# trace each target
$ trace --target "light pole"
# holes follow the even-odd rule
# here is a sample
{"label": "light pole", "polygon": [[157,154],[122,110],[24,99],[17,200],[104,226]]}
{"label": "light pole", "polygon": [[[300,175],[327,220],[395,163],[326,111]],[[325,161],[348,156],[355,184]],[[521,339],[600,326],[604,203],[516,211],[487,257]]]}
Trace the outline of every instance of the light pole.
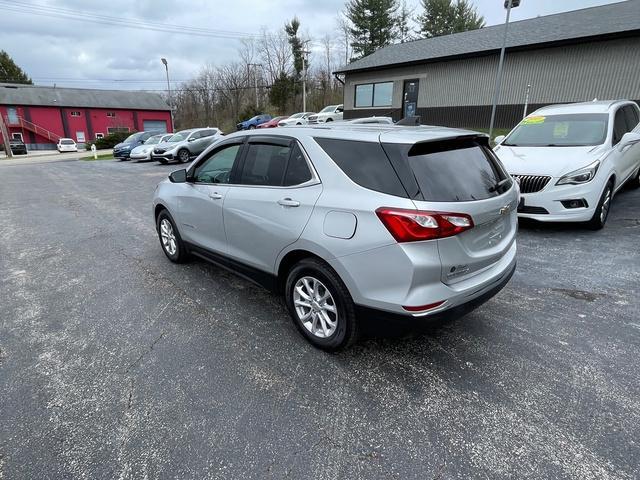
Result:
{"label": "light pole", "polygon": [[[303,78],[302,82],[303,90],[303,106],[302,111],[305,112],[307,111],[306,106],[306,86],[308,63],[308,56],[310,52],[310,51],[305,49],[303,52],[304,56],[303,61]],[[306,44],[308,41],[304,43]]]}
{"label": "light pole", "polygon": [[169,78],[168,65],[166,58],[161,58],[161,62],[164,64],[166,72],[167,86],[168,98],[168,102],[170,107],[171,121],[171,129],[173,133],[174,129],[173,108],[172,101],[171,90]]}
{"label": "light pole", "polygon": [[491,139],[494,126],[497,104],[500,95],[502,80],[502,74],[507,38],[508,28],[511,9],[520,6],[520,0],[505,0],[504,7],[507,11],[503,40],[503,44],[501,50],[498,69],[496,79],[490,124],[489,133],[490,140]]}

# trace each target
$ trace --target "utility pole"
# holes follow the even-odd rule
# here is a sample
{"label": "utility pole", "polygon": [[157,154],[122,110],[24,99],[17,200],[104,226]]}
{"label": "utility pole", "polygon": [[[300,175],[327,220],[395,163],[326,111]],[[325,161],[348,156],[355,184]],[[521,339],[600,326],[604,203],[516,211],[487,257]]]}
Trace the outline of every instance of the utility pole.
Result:
{"label": "utility pole", "polygon": [[8,132],[2,116],[0,114],[0,132],[2,136],[5,150],[7,158],[12,158],[13,154],[11,150]]}
{"label": "utility pole", "polygon": [[522,0],[505,0],[504,7],[507,11],[503,40],[496,79],[492,109],[489,132],[489,136],[491,140],[495,119],[496,111],[501,89],[502,79],[502,74],[507,38],[508,29],[511,9],[519,6]]}
{"label": "utility pole", "polygon": [[262,67],[262,64],[254,63],[248,63],[247,66],[248,70],[252,65],[254,68],[254,84],[255,90],[256,110],[260,111],[259,110],[259,101],[258,86],[257,67]]}
{"label": "utility pole", "polygon": [[169,78],[168,65],[166,58],[161,58],[161,62],[164,64],[166,72],[167,87],[168,97],[168,102],[170,107],[171,121],[171,129],[173,133],[174,131],[174,118],[173,105]]}

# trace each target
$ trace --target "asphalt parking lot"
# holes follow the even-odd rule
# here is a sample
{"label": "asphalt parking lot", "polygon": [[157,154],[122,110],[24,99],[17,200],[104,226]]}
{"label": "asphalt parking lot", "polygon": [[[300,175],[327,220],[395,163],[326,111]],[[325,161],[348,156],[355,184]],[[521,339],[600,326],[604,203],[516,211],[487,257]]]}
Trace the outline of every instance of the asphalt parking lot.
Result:
{"label": "asphalt parking lot", "polygon": [[177,167],[168,165],[70,161],[43,165],[0,165],[0,479],[37,478],[303,478],[498,479],[515,478],[636,479],[640,462],[640,253],[640,191],[625,190],[616,197],[606,229],[597,233],[573,226],[520,225],[518,270],[510,283],[498,296],[468,316],[445,324],[421,327],[370,325],[365,339],[349,351],[331,355],[313,348],[296,332],[280,299],[217,267],[195,260],[184,266],[171,264],[162,254],[155,232],[149,201],[156,183]]}

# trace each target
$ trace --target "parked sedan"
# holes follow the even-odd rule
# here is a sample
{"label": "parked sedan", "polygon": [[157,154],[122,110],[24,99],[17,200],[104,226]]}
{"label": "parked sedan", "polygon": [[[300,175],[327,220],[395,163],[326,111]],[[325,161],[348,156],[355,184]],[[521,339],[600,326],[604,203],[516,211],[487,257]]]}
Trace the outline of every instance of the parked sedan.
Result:
{"label": "parked sedan", "polygon": [[331,351],[348,346],[357,338],[359,320],[378,315],[392,319],[460,315],[495,295],[508,281],[515,269],[518,189],[490,149],[487,136],[468,131],[434,127],[399,128],[381,125],[355,130],[337,125],[319,129],[294,127],[273,131],[237,132],[211,146],[188,169],[175,171],[156,188],[153,204],[159,242],[169,261],[182,262],[191,254],[233,268],[262,284],[283,293],[295,327],[315,346]]}
{"label": "parked sedan", "polygon": [[311,115],[315,115],[315,112],[300,112],[294,114],[287,118],[280,121],[278,125],[281,126],[298,125],[303,125],[308,124],[308,120]]}
{"label": "parked sedan", "polygon": [[174,134],[158,134],[150,137],[145,141],[143,145],[136,147],[130,151],[130,159],[133,161],[146,161],[151,160],[151,154],[154,146],[160,143],[168,141]]}
{"label": "parked sedan", "polygon": [[122,142],[114,146],[113,151],[113,157],[122,160],[129,160],[131,150],[138,146],[143,144],[148,138],[152,136],[156,132],[146,132],[138,132],[133,134],[128,137]]}
{"label": "parked sedan", "polygon": [[56,146],[58,151],[61,153],[66,152],[76,152],[78,151],[76,142],[70,138],[60,138]]}
{"label": "parked sedan", "polygon": [[[27,148],[25,144],[21,139],[17,138],[11,138],[9,141],[9,145],[12,153],[16,155],[22,154],[26,155],[28,153]],[[4,149],[4,143],[3,145],[3,151]]]}
{"label": "parked sedan", "polygon": [[223,136],[222,132],[217,128],[201,128],[180,131],[173,135],[166,141],[155,146],[151,154],[151,159],[163,164],[173,161],[179,163],[183,163],[187,162],[198,155],[214,142]]}
{"label": "parked sedan", "polygon": [[271,120],[272,119],[271,115],[265,114],[261,114],[253,117],[247,120],[241,122],[237,124],[237,130],[245,130],[254,129],[258,126]]}
{"label": "parked sedan", "polygon": [[279,116],[273,118],[269,121],[265,123],[260,124],[255,128],[274,128],[279,126],[278,123],[283,120],[289,117],[285,116]]}
{"label": "parked sedan", "polygon": [[522,198],[518,211],[520,216],[542,221],[587,222],[591,229],[601,229],[605,225],[614,195],[628,181],[635,187],[640,187],[640,108],[632,101],[595,101],[575,104],[549,106],[538,110],[528,116],[505,137],[497,137],[495,151],[506,167],[509,173],[519,181]]}

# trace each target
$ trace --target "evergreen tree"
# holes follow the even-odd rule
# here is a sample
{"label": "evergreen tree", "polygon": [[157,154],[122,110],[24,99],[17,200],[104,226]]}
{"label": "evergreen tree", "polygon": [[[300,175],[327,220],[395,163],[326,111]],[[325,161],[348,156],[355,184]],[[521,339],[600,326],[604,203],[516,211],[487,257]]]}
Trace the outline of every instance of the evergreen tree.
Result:
{"label": "evergreen tree", "polygon": [[29,77],[13,60],[6,51],[0,49],[0,82],[27,84],[33,84],[32,80]]}
{"label": "evergreen tree", "polygon": [[482,28],[485,23],[484,18],[478,14],[476,8],[467,0],[456,0],[454,4],[451,0],[421,0],[422,6],[424,11],[422,15],[418,16],[417,21],[420,27],[420,33],[423,37],[428,38]]}
{"label": "evergreen tree", "polygon": [[298,32],[300,25],[300,20],[295,16],[290,23],[285,24],[285,29],[291,49],[293,60],[293,65],[295,73],[295,79],[298,80],[301,78],[301,73],[304,68],[304,58],[303,43],[298,36]]}
{"label": "evergreen tree", "polygon": [[396,24],[396,12],[398,8],[397,0],[349,0],[346,5],[345,15],[350,22],[351,45],[353,52],[353,60],[357,59],[370,54],[380,48],[391,44],[395,38]]}
{"label": "evergreen tree", "polygon": [[269,99],[271,104],[277,107],[279,113],[284,114],[287,109],[287,104],[295,88],[295,84],[292,78],[283,71],[281,71],[278,77],[273,82],[269,92]]}

